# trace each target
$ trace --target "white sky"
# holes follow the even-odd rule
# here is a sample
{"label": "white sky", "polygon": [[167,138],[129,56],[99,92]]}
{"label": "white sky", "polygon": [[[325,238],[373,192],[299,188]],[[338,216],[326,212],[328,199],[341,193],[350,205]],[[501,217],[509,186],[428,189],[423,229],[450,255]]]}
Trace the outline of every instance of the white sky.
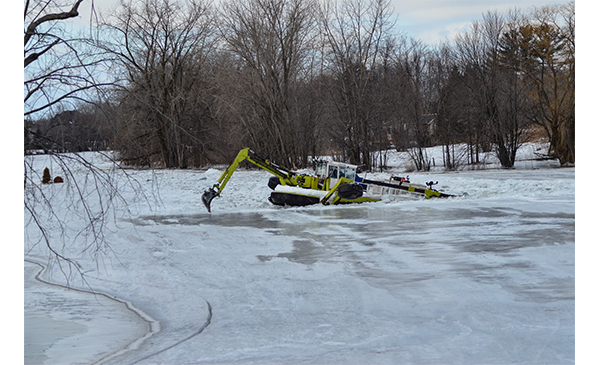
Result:
{"label": "white sky", "polygon": [[[527,10],[534,6],[539,7],[546,5],[567,3],[569,0],[390,0],[395,12],[398,16],[397,28],[410,37],[419,39],[431,45],[435,45],[447,38],[451,39],[459,32],[467,30],[472,21],[481,19],[483,14],[489,10],[496,10],[503,12],[516,8]],[[118,3],[118,0],[94,0],[96,10],[100,12]],[[81,12],[82,20],[89,21],[90,0],[86,0],[82,5]]]}
{"label": "white sky", "polygon": [[456,34],[466,30],[473,21],[482,19],[484,13],[490,10],[497,10],[502,13],[512,9],[518,8],[525,11],[534,7],[541,7],[546,5],[567,3],[567,0],[391,0],[398,18],[398,28],[409,36],[421,40],[426,43],[434,45],[447,38],[452,39]]}

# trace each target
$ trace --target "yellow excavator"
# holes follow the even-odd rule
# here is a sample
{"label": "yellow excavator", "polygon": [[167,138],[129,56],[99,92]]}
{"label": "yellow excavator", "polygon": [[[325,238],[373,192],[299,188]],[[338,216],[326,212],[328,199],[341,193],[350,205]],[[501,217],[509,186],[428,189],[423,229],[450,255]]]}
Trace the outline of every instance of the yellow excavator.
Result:
{"label": "yellow excavator", "polygon": [[[210,205],[213,199],[220,195],[231,177],[241,162],[248,161],[271,173],[275,176],[270,179],[268,184],[271,189],[280,191],[274,191],[269,199],[275,205],[292,205],[301,206],[319,203],[332,204],[368,201],[376,201],[376,199],[360,199],[358,187],[343,187],[341,195],[333,196],[343,184],[353,185],[353,180],[346,177],[337,177],[333,179],[334,185],[331,177],[315,176],[300,174],[275,164],[247,148],[240,150],[234,161],[222,174],[214,186],[206,190],[202,196],[202,201],[210,213]],[[278,186],[287,187],[288,189],[277,189]],[[351,190],[356,191],[351,194]]]}
{"label": "yellow excavator", "polygon": [[[208,211],[211,212],[211,201],[220,194],[241,162],[248,161],[275,175],[269,179],[268,185],[273,191],[268,200],[277,205],[305,206],[318,203],[325,204],[342,204],[381,201],[381,195],[388,194],[410,193],[423,195],[427,198],[436,197],[448,197],[452,195],[441,193],[430,188],[437,183],[429,182],[426,186],[418,184],[411,184],[407,178],[397,178],[392,176],[389,181],[364,179],[356,174],[357,166],[338,162],[329,162],[321,161],[317,163],[316,176],[300,174],[275,164],[247,148],[240,150],[234,161],[222,174],[215,185],[205,191],[202,196],[202,200]],[[368,190],[373,190],[376,194],[365,194]]]}

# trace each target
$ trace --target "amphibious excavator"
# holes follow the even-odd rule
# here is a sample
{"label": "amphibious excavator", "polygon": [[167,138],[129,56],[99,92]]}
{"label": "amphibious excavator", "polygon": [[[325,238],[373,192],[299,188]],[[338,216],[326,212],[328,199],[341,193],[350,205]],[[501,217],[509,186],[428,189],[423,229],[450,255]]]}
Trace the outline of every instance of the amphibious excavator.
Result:
{"label": "amphibious excavator", "polygon": [[388,180],[370,180],[360,177],[357,173],[357,165],[328,161],[319,161],[316,165],[315,175],[301,174],[278,165],[252,151],[248,148],[241,149],[234,161],[222,174],[215,185],[205,191],[202,196],[202,200],[208,211],[211,212],[211,203],[214,198],[219,196],[241,162],[248,161],[276,176],[269,178],[268,186],[273,190],[269,198],[270,202],[276,205],[302,206],[316,204],[344,204],[380,201],[384,195],[420,195],[426,198],[439,197],[449,197],[453,195],[442,193],[431,188],[438,182],[429,182],[424,185],[410,183],[408,177],[399,177],[393,176]]}

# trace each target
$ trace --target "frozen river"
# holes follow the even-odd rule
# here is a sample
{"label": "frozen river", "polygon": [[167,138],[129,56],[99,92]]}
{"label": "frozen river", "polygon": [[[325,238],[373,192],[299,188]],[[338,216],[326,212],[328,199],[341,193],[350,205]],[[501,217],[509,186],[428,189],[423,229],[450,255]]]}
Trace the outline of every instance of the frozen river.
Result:
{"label": "frozen river", "polygon": [[[166,209],[156,213],[141,212],[107,235],[118,258],[97,268],[92,261],[81,260],[90,287],[132,303],[161,326],[159,330],[134,349],[106,361],[115,364],[228,364],[368,364],[484,364],[566,364],[575,362],[575,216],[574,169],[543,169],[432,174],[447,192],[469,194],[448,200],[418,200],[331,207],[279,208],[263,202],[268,174],[254,171],[240,172],[230,183],[231,193],[213,201],[213,214],[206,213],[193,186],[209,186],[217,173],[163,172],[171,193],[163,193]],[[243,186],[261,181],[263,186],[249,199],[243,200]]]}

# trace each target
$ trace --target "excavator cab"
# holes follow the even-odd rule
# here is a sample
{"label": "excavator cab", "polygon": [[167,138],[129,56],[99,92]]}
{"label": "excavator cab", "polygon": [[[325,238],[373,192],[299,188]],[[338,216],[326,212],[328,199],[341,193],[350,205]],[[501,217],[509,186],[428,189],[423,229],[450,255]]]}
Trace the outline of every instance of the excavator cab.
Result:
{"label": "excavator cab", "polygon": [[316,174],[319,178],[321,180],[329,179],[329,186],[333,186],[337,183],[340,178],[345,178],[354,181],[356,176],[357,166],[349,164],[337,162],[333,162],[319,161],[316,166]]}

